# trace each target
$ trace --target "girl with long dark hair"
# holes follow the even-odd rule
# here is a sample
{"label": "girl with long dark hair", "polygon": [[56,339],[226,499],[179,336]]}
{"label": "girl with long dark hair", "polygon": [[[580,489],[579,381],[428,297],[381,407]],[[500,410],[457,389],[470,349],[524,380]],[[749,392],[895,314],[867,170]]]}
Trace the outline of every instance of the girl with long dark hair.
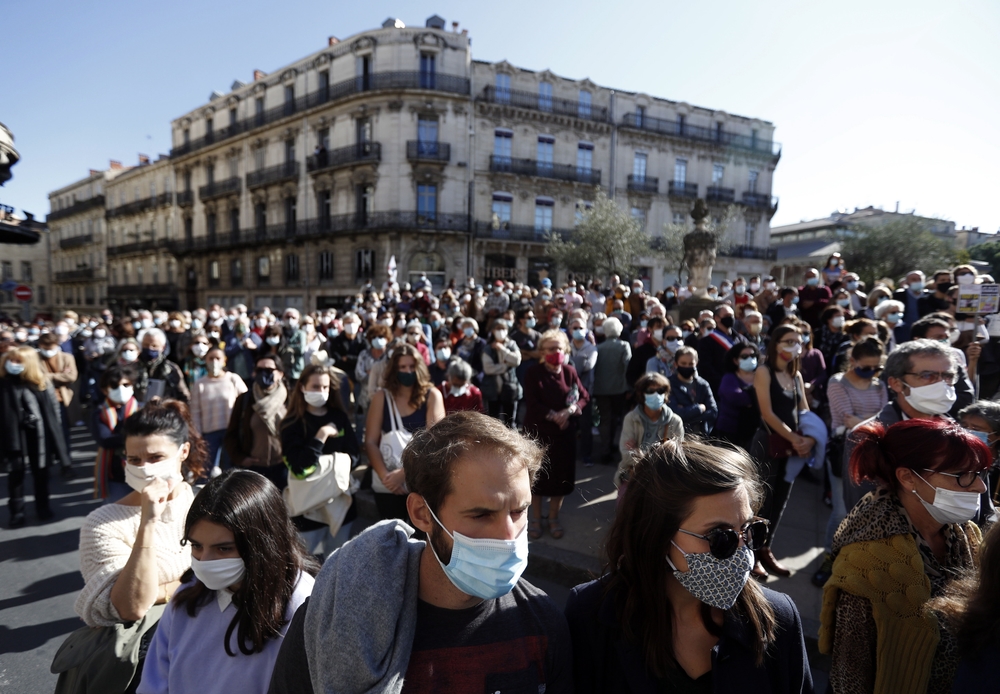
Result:
{"label": "girl with long dark hair", "polygon": [[573,639],[574,685],[579,694],[614,694],[630,692],[812,692],[812,680],[799,613],[791,599],[749,580],[755,550],[767,537],[767,521],[754,515],[763,500],[763,488],[752,461],[743,450],[710,446],[700,442],[671,440],[646,450],[636,463],[606,541],[608,570],[604,577],[572,589],[565,611]]}
{"label": "girl with long dark hair", "polygon": [[184,523],[184,541],[190,548],[193,563],[159,623],[151,643],[138,692],[148,694],[172,692],[239,692],[249,694],[266,692],[284,633],[294,612],[310,594],[318,565],[302,546],[289,519],[281,493],[268,479],[252,471],[233,469],[211,480],[195,498]]}

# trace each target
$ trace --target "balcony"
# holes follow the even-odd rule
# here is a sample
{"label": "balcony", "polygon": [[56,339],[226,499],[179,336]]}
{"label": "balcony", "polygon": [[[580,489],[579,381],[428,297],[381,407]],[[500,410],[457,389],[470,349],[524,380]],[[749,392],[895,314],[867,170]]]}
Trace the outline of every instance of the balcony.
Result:
{"label": "balcony", "polygon": [[218,198],[234,194],[239,195],[241,188],[241,179],[238,177],[232,177],[219,181],[215,181],[199,188],[199,198],[204,201]]}
{"label": "balcony", "polygon": [[434,141],[421,141],[407,141],[406,157],[410,161],[423,162],[446,163],[450,161],[450,144]]}
{"label": "balcony", "polygon": [[95,273],[94,268],[82,268],[74,270],[55,273],[55,282],[59,283],[66,282],[88,280],[94,279]]}
{"label": "balcony", "polygon": [[432,72],[412,71],[394,71],[377,73],[348,79],[336,84],[323,86],[294,100],[255,114],[225,127],[216,129],[202,137],[181,144],[171,150],[171,157],[182,156],[294,115],[303,113],[315,107],[365,92],[408,89],[427,90],[462,95],[469,95],[470,83],[468,78]]}
{"label": "balcony", "polygon": [[543,229],[530,225],[518,225],[506,221],[494,222],[488,222],[476,221],[475,226],[475,237],[477,238],[542,243],[548,243],[551,237],[558,236],[564,241],[569,239],[575,230],[571,229]]}
{"label": "balcony", "polygon": [[256,188],[278,183],[289,180],[294,180],[298,178],[300,169],[299,162],[295,161],[287,161],[284,163],[247,174],[247,188]]}
{"label": "balcony", "polygon": [[76,248],[91,244],[94,240],[93,234],[85,234],[83,235],[79,235],[69,238],[60,239],[60,248],[64,250]]}
{"label": "balcony", "polygon": [[71,205],[63,209],[50,212],[47,216],[47,221],[54,221],[60,219],[98,207],[104,207],[105,199],[105,195],[97,195],[85,200],[78,200]]}
{"label": "balcony", "polygon": [[170,206],[173,202],[173,194],[170,192],[165,192],[156,196],[153,200],[154,207]]}
{"label": "balcony", "polygon": [[631,192],[647,194],[656,194],[658,190],[659,179],[656,177],[629,175],[627,182],[627,189]]}
{"label": "balcony", "polygon": [[601,170],[597,170],[562,164],[556,164],[529,159],[520,159],[502,156],[490,155],[490,171],[498,173],[509,173],[519,175],[526,175],[582,183],[590,185],[600,185],[601,179]]}
{"label": "balcony", "polygon": [[717,186],[708,186],[706,190],[706,202],[723,203],[731,203],[735,202],[735,191],[731,188],[725,188]]}
{"label": "balcony", "polygon": [[122,216],[136,214],[154,208],[156,205],[157,198],[155,197],[144,198],[133,201],[108,210],[107,217],[112,218]]}
{"label": "balcony", "polygon": [[587,120],[605,122],[609,120],[607,108],[595,106],[591,103],[553,97],[537,93],[498,88],[494,86],[487,86],[478,99],[487,102],[540,111]]}
{"label": "balcony", "polygon": [[698,194],[698,186],[696,183],[692,183],[673,181],[669,181],[668,193],[671,197],[684,198],[697,198]]}
{"label": "balcony", "polygon": [[159,298],[168,297],[172,297],[178,290],[177,286],[173,284],[157,283],[155,284],[144,284],[110,285],[107,288],[107,293],[109,297],[123,298],[130,300],[140,300],[150,297],[155,297]]}
{"label": "balcony", "polygon": [[736,134],[713,128],[692,125],[676,120],[667,120],[649,117],[643,114],[628,113],[624,115],[621,126],[709,144],[746,150],[774,157],[781,157],[781,144],[754,136]]}
{"label": "balcony", "polygon": [[364,231],[381,231],[420,230],[468,233],[469,222],[466,214],[429,213],[412,211],[385,211],[365,214],[354,213],[265,226],[172,242],[170,246],[173,253],[183,254],[207,250],[249,247],[267,243],[285,243],[334,235],[348,235]]}
{"label": "balcony", "polygon": [[188,207],[193,205],[194,199],[194,192],[191,190],[186,190],[177,193],[177,204],[182,207]]}
{"label": "balcony", "polygon": [[114,257],[151,252],[168,244],[167,239],[157,239],[155,240],[140,241],[108,247],[106,252],[108,257]]}
{"label": "balcony", "polygon": [[379,163],[381,156],[381,145],[377,142],[362,142],[352,145],[332,150],[328,152],[311,155],[307,160],[307,171],[312,174],[362,163]]}
{"label": "balcony", "polygon": [[741,245],[733,245],[726,247],[720,247],[717,251],[717,255],[724,257],[747,259],[768,260],[773,261],[777,259],[777,249],[766,247],[761,247]]}
{"label": "balcony", "polygon": [[778,198],[772,196],[751,191],[745,191],[742,195],[742,204],[753,209],[769,210],[772,214],[777,210],[778,204]]}

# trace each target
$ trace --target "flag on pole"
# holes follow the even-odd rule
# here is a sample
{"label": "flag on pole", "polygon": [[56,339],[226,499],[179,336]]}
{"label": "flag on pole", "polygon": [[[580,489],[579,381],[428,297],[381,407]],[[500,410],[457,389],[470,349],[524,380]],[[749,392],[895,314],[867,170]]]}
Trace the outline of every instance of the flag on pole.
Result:
{"label": "flag on pole", "polygon": [[397,282],[397,267],[395,257],[393,253],[388,261],[387,270],[389,281],[393,283]]}

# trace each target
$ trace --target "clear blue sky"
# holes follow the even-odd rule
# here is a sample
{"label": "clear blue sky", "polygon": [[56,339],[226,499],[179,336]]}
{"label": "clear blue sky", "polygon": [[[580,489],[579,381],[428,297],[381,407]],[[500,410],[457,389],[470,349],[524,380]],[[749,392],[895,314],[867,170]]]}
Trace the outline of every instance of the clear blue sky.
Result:
{"label": "clear blue sky", "polygon": [[418,26],[434,12],[470,31],[475,59],[496,60],[658,96],[772,121],[784,149],[772,192],[782,198],[775,226],[870,204],[939,216],[992,233],[1000,228],[998,164],[1000,160],[1000,3],[995,0],[841,0],[837,2],[747,1],[504,2],[413,1],[356,3],[302,0],[213,3],[78,2],[37,0],[4,3],[4,71],[0,118],[14,133],[23,160],[14,168],[14,179],[0,189],[0,201],[42,216],[48,212],[47,192],[85,176],[89,168],[105,168],[110,158],[134,165],[138,153],[168,153],[170,120],[205,102],[212,90],[226,91],[235,78],[250,81],[254,67],[270,72],[323,47],[329,34],[343,38],[377,26],[389,15]]}

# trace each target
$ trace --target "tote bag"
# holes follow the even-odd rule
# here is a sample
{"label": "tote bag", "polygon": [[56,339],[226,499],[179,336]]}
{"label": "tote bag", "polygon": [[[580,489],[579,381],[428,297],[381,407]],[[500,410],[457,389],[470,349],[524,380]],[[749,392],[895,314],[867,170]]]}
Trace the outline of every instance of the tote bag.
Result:
{"label": "tote bag", "polygon": [[348,511],[353,502],[352,494],[355,483],[351,474],[351,458],[347,453],[338,452],[333,454],[321,455],[315,468],[309,475],[301,478],[289,473],[288,485],[283,492],[284,501],[291,517],[301,516],[328,525],[333,535],[339,530]]}
{"label": "tote bag", "polygon": [[[382,432],[379,447],[386,468],[389,472],[400,469],[402,465],[401,457],[404,449],[411,439],[413,435],[405,429],[402,420],[391,393],[383,390],[384,396],[388,405],[390,420],[390,431]],[[375,493],[393,493],[386,487],[377,474],[373,474],[372,481],[372,488]]]}

